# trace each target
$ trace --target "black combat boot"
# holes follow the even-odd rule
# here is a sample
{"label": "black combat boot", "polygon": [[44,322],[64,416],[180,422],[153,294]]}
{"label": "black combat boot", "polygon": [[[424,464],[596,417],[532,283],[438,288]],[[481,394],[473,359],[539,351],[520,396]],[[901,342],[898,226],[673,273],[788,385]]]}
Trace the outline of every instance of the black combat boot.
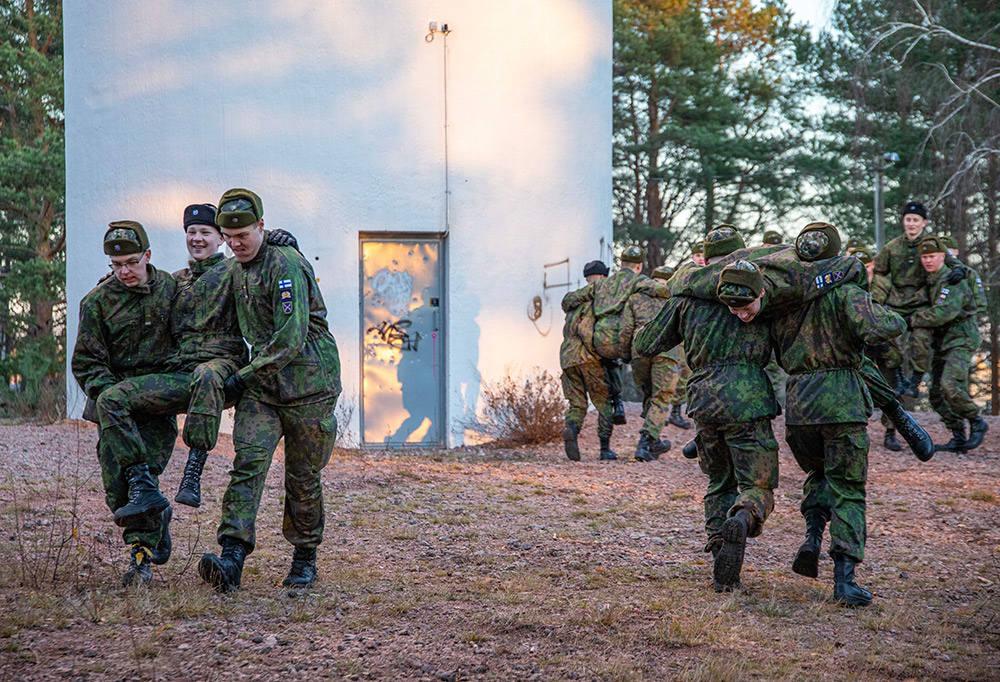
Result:
{"label": "black combat boot", "polygon": [[580,461],[581,457],[578,441],[579,427],[577,424],[567,421],[563,432],[564,446],[566,454],[569,460],[574,461]]}
{"label": "black combat boot", "polygon": [[897,438],[896,433],[894,428],[890,427],[886,428],[883,443],[885,448],[891,451],[897,452],[902,450],[902,447]]}
{"label": "black combat boot", "polygon": [[615,460],[619,455],[610,449],[610,436],[599,438],[600,444],[600,451],[599,460]]}
{"label": "black combat boot", "polygon": [[722,547],[715,559],[713,572],[714,578],[714,588],[716,592],[730,591],[739,586],[741,573],[745,552],[746,540],[754,523],[751,511],[744,507],[738,510],[736,514],[726,520],[722,528]]}
{"label": "black combat boot", "polygon": [[612,421],[614,425],[624,425],[627,423],[625,414],[624,405],[620,394],[615,394],[610,397],[612,401],[613,409],[613,417]]}
{"label": "black combat boot", "polygon": [[897,367],[891,372],[895,383],[893,390],[897,398],[901,396],[906,392],[910,385],[910,383],[906,377],[901,367]]}
{"label": "black combat boot", "polygon": [[681,412],[681,405],[674,405],[672,407],[668,423],[683,429],[689,429],[691,426],[690,422],[684,419]]}
{"label": "black combat boot", "polygon": [[663,439],[653,439],[651,436],[651,443],[649,447],[649,452],[654,460],[659,458],[663,454],[669,451],[672,446],[671,441]]}
{"label": "black combat boot", "polygon": [[911,397],[915,400],[919,398],[919,391],[920,385],[923,379],[923,372],[914,371],[909,378],[909,385],[904,394]]}
{"label": "black combat boot", "polygon": [[854,570],[856,562],[850,558],[840,554],[834,556],[834,578],[835,582],[834,589],[834,599],[839,605],[855,607],[864,607],[869,605],[873,598],[871,593],[857,585],[855,581]]}
{"label": "black combat boot", "polygon": [[242,541],[236,538],[224,537],[222,546],[223,548],[220,556],[208,553],[203,555],[199,563],[198,572],[202,579],[212,585],[219,592],[230,592],[240,588],[243,566],[249,547]]}
{"label": "black combat boot", "polygon": [[208,455],[207,451],[194,448],[190,448],[189,456],[184,469],[182,480],[175,498],[175,502],[197,508],[201,503],[201,488],[200,484],[202,472]]}
{"label": "black combat boot", "polygon": [[169,531],[169,527],[172,517],[172,507],[167,507],[162,513],[161,539],[153,549],[151,558],[151,562],[156,565],[162,565],[168,562],[171,555],[172,547],[172,540]]}
{"label": "black combat boot", "polygon": [[683,446],[682,451],[683,456],[688,459],[694,460],[698,458],[698,454],[697,447],[695,439],[691,439]]}
{"label": "black combat boot", "polygon": [[942,451],[960,453],[965,452],[967,441],[964,429],[964,425],[960,424],[959,426],[951,429],[953,436],[947,443],[934,445],[936,451]]}
{"label": "black combat boot", "polygon": [[979,446],[983,441],[985,435],[989,428],[987,423],[982,417],[977,415],[975,418],[969,420],[970,424],[969,436],[964,447],[965,451],[971,450]]}
{"label": "black combat boot", "polygon": [[153,479],[147,464],[141,463],[129,467],[125,472],[129,482],[129,502],[114,512],[114,520],[117,525],[123,527],[133,526],[142,521],[145,516],[158,515],[169,506],[169,501],[162,495]]}
{"label": "black combat boot", "polygon": [[818,577],[818,564],[823,535],[827,520],[824,514],[815,510],[811,510],[805,515],[806,529],[806,536],[795,557],[792,566],[793,572],[812,578]]}
{"label": "black combat boot", "polygon": [[292,564],[288,575],[282,583],[285,587],[306,588],[311,586],[316,582],[318,575],[316,564],[316,548],[310,548],[294,547]]}
{"label": "black combat boot", "polygon": [[150,561],[152,554],[152,550],[138,543],[134,543],[131,547],[131,552],[130,565],[123,577],[122,583],[124,587],[139,586],[149,586],[152,582],[152,574]]}
{"label": "black combat boot", "polygon": [[912,417],[909,413],[904,410],[896,399],[882,407],[883,413],[891,422],[895,428],[908,444],[915,456],[921,461],[928,461],[933,457],[936,447],[928,433]]}

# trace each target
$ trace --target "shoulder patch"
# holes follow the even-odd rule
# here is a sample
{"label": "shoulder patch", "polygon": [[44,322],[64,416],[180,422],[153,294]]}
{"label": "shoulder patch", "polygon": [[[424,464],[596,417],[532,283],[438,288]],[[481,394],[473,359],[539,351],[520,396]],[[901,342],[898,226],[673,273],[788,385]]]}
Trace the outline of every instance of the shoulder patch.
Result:
{"label": "shoulder patch", "polygon": [[821,288],[832,284],[843,279],[845,274],[841,271],[837,271],[832,273],[828,273],[825,275],[819,275],[815,277],[815,283],[817,287]]}
{"label": "shoulder patch", "polygon": [[949,293],[949,288],[943,288],[940,293],[936,303],[939,304],[943,303],[947,297]]}
{"label": "shoulder patch", "polygon": [[292,283],[290,279],[283,279],[278,282],[279,289],[291,289]]}

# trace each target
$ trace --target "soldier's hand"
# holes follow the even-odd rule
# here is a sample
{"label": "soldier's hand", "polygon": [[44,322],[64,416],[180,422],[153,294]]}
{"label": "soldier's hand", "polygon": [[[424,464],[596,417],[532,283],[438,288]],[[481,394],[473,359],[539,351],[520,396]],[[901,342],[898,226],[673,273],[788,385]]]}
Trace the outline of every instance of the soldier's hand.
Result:
{"label": "soldier's hand", "polygon": [[227,378],[224,383],[224,403],[229,404],[236,402],[246,389],[246,385],[236,372]]}
{"label": "soldier's hand", "polygon": [[968,272],[967,268],[960,266],[955,266],[949,274],[946,281],[949,285],[953,285],[957,284],[966,278]]}
{"label": "soldier's hand", "polygon": [[270,231],[267,240],[268,244],[279,246],[288,246],[293,248],[301,253],[297,240],[293,234],[283,229],[279,229]]}

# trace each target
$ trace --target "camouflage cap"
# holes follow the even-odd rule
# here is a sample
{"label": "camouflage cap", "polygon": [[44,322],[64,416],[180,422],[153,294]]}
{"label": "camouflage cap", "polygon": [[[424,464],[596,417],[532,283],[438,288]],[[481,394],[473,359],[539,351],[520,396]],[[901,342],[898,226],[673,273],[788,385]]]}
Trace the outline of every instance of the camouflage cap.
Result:
{"label": "camouflage cap", "polygon": [[958,246],[957,239],[950,235],[940,237],[942,244],[947,248],[951,250],[957,250]]}
{"label": "camouflage cap", "polygon": [[802,230],[796,240],[796,252],[801,259],[807,261],[815,261],[835,257],[841,252],[841,242],[839,234],[835,227],[829,223],[819,222],[814,222],[806,225]]}
{"label": "camouflage cap", "polygon": [[936,236],[927,236],[920,240],[918,247],[919,254],[922,255],[937,253],[946,253],[946,247],[942,239]]}
{"label": "camouflage cap", "polygon": [[905,205],[902,211],[902,215],[904,216],[908,214],[915,214],[920,216],[925,219],[927,219],[927,211],[925,207],[921,202],[911,201]]}
{"label": "camouflage cap", "polygon": [[778,245],[782,244],[783,240],[781,234],[774,230],[769,230],[764,233],[763,238],[763,244],[769,244]]}
{"label": "camouflage cap", "polygon": [[851,237],[846,243],[845,250],[855,249],[854,250],[862,249],[866,248],[864,242],[860,239],[856,237]]}
{"label": "camouflage cap", "polygon": [[857,248],[853,251],[852,255],[860,260],[863,264],[867,264],[873,261],[873,257],[871,253],[868,249],[861,247],[863,248]]}
{"label": "camouflage cap", "polygon": [[609,273],[609,268],[600,260],[589,261],[584,267],[583,272],[584,277],[595,275],[600,275],[607,276]]}
{"label": "camouflage cap", "polygon": [[262,202],[258,195],[249,190],[241,188],[234,188],[225,192],[220,199],[218,213],[216,217],[216,223],[219,227],[232,229],[244,227],[258,222],[263,216]]}
{"label": "camouflage cap", "polygon": [[699,254],[704,254],[704,240],[692,243],[691,252],[692,255]]}
{"label": "camouflage cap", "polygon": [[185,230],[191,225],[206,225],[219,229],[215,221],[217,211],[215,206],[211,204],[193,204],[186,207],[184,211],[183,222],[183,226]]}
{"label": "camouflage cap", "polygon": [[641,246],[634,244],[625,248],[620,258],[621,262],[643,263],[645,260],[645,251]]}
{"label": "camouflage cap", "polygon": [[104,253],[108,255],[126,255],[145,252],[149,247],[148,238],[142,225],[136,221],[124,220],[109,223],[109,228],[104,235],[103,242]]}
{"label": "camouflage cap", "polygon": [[673,275],[675,271],[671,266],[664,265],[654,269],[651,274],[652,278],[656,279],[669,280]]}
{"label": "camouflage cap", "polygon": [[752,263],[741,259],[723,268],[720,273],[716,292],[719,299],[728,306],[735,307],[742,307],[751,303],[761,295],[764,285],[763,278],[759,271]]}
{"label": "camouflage cap", "polygon": [[744,240],[739,234],[734,226],[726,224],[722,224],[712,230],[706,235],[704,245],[704,254],[706,258],[725,256],[735,251],[746,247]]}

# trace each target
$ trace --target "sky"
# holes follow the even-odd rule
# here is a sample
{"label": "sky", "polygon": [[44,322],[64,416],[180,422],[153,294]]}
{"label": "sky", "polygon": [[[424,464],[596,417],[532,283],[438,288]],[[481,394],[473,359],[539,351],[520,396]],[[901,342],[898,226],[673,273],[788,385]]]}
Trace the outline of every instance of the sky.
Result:
{"label": "sky", "polygon": [[792,10],[799,21],[807,22],[811,25],[814,34],[818,32],[828,20],[834,1],[835,0],[785,0],[787,6]]}

